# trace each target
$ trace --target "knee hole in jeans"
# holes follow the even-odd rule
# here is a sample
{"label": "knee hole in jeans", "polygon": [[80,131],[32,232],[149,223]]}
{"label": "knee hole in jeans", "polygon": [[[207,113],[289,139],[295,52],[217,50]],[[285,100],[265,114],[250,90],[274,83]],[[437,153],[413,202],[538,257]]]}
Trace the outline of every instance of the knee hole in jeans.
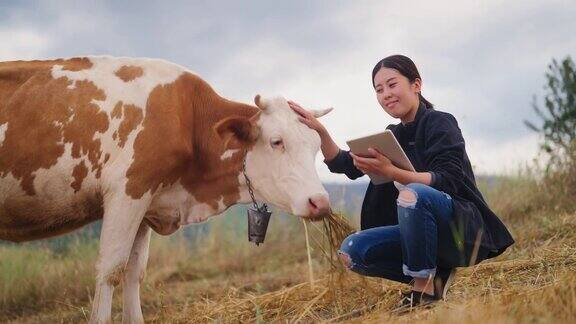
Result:
{"label": "knee hole in jeans", "polygon": [[406,189],[401,190],[398,197],[397,202],[399,206],[404,207],[409,207],[414,208],[416,204],[417,200],[417,196],[416,192],[409,188],[404,188]]}
{"label": "knee hole in jeans", "polygon": [[338,255],[341,261],[345,266],[346,268],[351,269],[352,267],[352,261],[350,255],[342,251],[338,251]]}

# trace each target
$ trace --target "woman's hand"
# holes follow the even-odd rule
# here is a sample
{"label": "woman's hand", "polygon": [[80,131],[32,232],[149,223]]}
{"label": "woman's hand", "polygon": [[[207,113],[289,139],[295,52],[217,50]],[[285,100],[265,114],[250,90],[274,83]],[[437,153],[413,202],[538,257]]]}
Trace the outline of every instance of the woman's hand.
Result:
{"label": "woman's hand", "polygon": [[299,104],[292,101],[288,101],[290,108],[294,110],[299,116],[299,120],[310,128],[316,131],[321,135],[327,134],[326,128],[318,120],[313,114],[299,105]]}
{"label": "woman's hand", "polygon": [[385,156],[375,149],[369,148],[368,150],[371,156],[359,156],[355,154],[351,153],[349,154],[352,156],[354,165],[361,171],[366,174],[384,176],[391,179],[396,180],[394,178],[396,174],[397,167],[393,165],[389,159]]}
{"label": "woman's hand", "polygon": [[305,109],[298,104],[292,101],[288,101],[290,108],[294,110],[299,116],[299,121],[306,125],[310,128],[314,130],[319,134],[321,141],[321,147],[322,153],[326,161],[330,161],[336,157],[340,150],[336,143],[335,143],[326,129],[318,120],[313,113]]}

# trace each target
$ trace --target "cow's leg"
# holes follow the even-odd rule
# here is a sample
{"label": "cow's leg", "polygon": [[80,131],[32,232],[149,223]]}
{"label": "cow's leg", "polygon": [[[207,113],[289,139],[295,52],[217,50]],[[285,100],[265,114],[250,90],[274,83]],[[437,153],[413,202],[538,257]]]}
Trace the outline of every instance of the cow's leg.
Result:
{"label": "cow's leg", "polygon": [[122,195],[110,195],[105,199],[104,206],[104,213],[102,229],[100,241],[100,251],[96,267],[97,273],[95,294],[93,302],[90,323],[111,323],[111,306],[114,287],[120,283],[139,227],[143,219],[144,215],[149,203],[149,199],[143,199],[133,200]]}
{"label": "cow's leg", "polygon": [[139,292],[140,282],[143,280],[148,258],[150,235],[151,231],[148,225],[143,221],[140,226],[133,244],[129,259],[124,276],[123,283],[123,323],[142,323],[144,322],[140,304],[140,297]]}

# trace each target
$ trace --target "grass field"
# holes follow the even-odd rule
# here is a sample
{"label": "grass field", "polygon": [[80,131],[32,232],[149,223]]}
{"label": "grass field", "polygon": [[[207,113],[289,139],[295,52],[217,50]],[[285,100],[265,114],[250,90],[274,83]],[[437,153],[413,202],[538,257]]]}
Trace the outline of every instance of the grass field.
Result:
{"label": "grass field", "polygon": [[[498,179],[494,184],[481,186],[489,202],[510,228],[517,243],[503,255],[471,268],[461,268],[446,300],[429,309],[416,310],[407,314],[398,314],[394,308],[400,291],[407,286],[376,278],[365,278],[349,272],[332,268],[323,256],[322,230],[317,226],[308,226],[312,243],[312,263],[314,282],[310,282],[303,223],[295,217],[277,217],[272,220],[265,243],[258,247],[247,242],[244,216],[230,215],[219,217],[210,222],[209,234],[192,239],[180,232],[170,237],[153,236],[147,274],[141,290],[143,312],[147,322],[171,323],[296,322],[342,321],[364,323],[401,322],[454,323],[472,322],[501,323],[576,323],[576,217],[574,173],[570,172],[559,176],[543,179],[528,173]],[[69,243],[58,248],[42,243],[0,246],[0,322],[29,323],[75,323],[87,320],[94,287],[94,264],[97,252],[97,241],[72,235]],[[121,322],[121,286],[115,292],[113,308],[114,322]],[[350,222],[357,225],[359,215],[351,215]]]}

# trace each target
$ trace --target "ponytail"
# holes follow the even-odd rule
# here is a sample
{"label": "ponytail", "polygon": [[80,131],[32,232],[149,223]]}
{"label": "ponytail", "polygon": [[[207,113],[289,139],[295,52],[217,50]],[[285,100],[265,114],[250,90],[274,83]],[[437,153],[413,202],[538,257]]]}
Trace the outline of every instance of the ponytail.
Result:
{"label": "ponytail", "polygon": [[419,93],[419,97],[420,101],[424,103],[427,109],[431,109],[432,110],[434,109],[434,105],[428,101],[428,100],[423,97],[421,93]]}

